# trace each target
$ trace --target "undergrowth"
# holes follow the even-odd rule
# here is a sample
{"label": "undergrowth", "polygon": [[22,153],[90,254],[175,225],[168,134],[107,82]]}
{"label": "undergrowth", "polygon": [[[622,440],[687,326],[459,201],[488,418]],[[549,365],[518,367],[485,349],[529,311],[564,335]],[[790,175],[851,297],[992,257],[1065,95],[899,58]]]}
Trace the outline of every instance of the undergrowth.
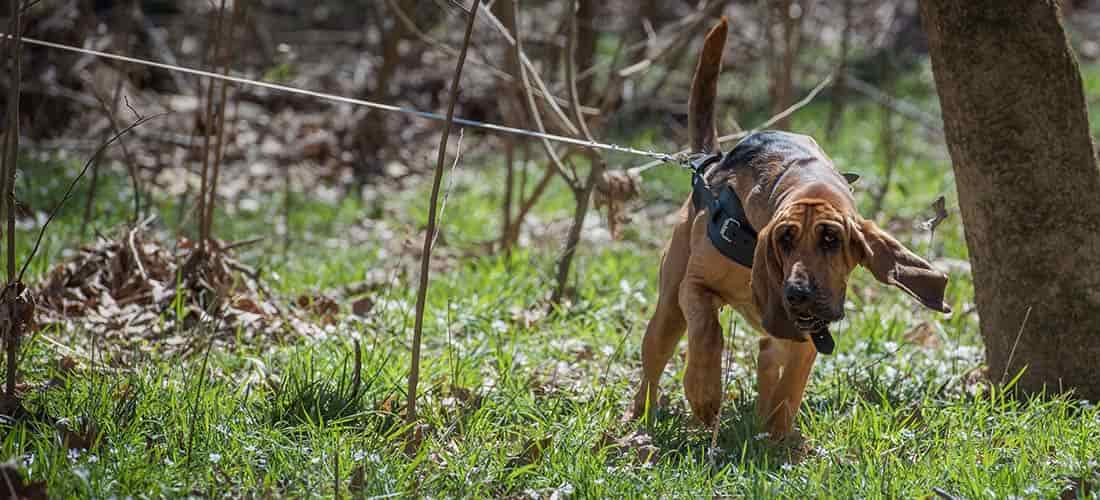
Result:
{"label": "undergrowth", "polygon": [[[716,448],[711,447],[712,433],[693,424],[679,387],[685,362],[676,355],[662,380],[669,401],[653,421],[631,424],[619,422],[638,377],[641,335],[655,302],[658,259],[672,213],[688,190],[687,179],[675,168],[647,171],[645,191],[622,241],[611,241],[597,215],[589,221],[568,306],[547,311],[545,301],[570,199],[564,186],[556,184],[529,224],[531,236],[509,256],[477,250],[480,242],[499,234],[500,174],[492,161],[462,161],[443,225],[441,268],[433,270],[422,364],[423,443],[412,454],[405,454],[403,406],[414,276],[404,268],[402,250],[348,229],[386,230],[392,239],[418,238],[424,218],[424,184],[384,195],[380,210],[351,196],[330,203],[295,194],[287,244],[270,232],[281,211],[281,192],[265,196],[257,207],[235,210],[218,224],[218,237],[230,241],[265,235],[269,239],[241,250],[242,259],[261,268],[275,293],[286,299],[372,281],[370,312],[352,315],[350,303],[320,333],[273,345],[241,344],[231,353],[212,347],[200,326],[184,335],[196,347],[177,357],[158,357],[131,367],[111,363],[118,347],[98,344],[87,332],[45,328],[26,344],[20,360],[29,414],[17,422],[4,421],[0,453],[58,497],[335,496],[531,497],[929,497],[937,490],[964,498],[1049,498],[1100,487],[1100,409],[1067,395],[1014,401],[982,380],[1010,383],[1015,374],[984,374],[976,314],[969,313],[973,292],[961,224],[954,212],[933,239],[916,227],[941,193],[955,207],[953,179],[941,145],[927,143],[912,125],[902,127],[903,153],[878,221],[952,273],[948,295],[956,314],[944,317],[921,309],[860,270],[853,276],[847,318],[837,329],[837,354],[819,359],[798,421],[802,441],[778,444],[764,437],[753,417],[755,334],[726,312],[729,379]],[[883,178],[876,108],[864,103],[850,109],[842,138],[824,145],[841,170],[864,174],[856,189],[862,210]],[[37,281],[80,240],[80,211],[63,210],[30,272]],[[100,178],[108,186],[95,227],[105,232],[127,218],[128,182],[113,170]],[[17,184],[18,196],[36,208],[57,198],[57,186],[37,182]],[[796,114],[795,129],[820,137],[828,108],[817,104]],[[178,220],[174,200],[157,198],[155,227],[168,239]],[[64,160],[33,164],[54,178],[75,168]],[[23,255],[36,223],[19,230]]]}

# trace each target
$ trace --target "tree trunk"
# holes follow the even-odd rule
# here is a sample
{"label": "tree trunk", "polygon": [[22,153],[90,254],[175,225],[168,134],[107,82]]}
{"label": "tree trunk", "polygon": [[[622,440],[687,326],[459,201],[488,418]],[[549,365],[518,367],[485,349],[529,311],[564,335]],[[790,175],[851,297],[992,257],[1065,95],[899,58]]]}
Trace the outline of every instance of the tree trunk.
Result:
{"label": "tree trunk", "polygon": [[921,16],[929,41],[934,73],[944,117],[945,133],[956,176],[960,207],[973,268],[977,306],[992,380],[1004,382],[1027,367],[1017,387],[1025,392],[1075,390],[1077,397],[1100,400],[1100,377],[1095,366],[1100,356],[1100,202],[1100,172],[1090,135],[1081,75],[1064,30],[1056,0],[920,0]]}

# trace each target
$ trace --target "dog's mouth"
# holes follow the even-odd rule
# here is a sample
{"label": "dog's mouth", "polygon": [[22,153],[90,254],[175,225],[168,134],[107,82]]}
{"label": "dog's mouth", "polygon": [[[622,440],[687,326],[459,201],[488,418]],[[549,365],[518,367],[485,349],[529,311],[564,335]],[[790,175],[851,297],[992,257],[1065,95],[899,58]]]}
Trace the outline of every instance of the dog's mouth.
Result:
{"label": "dog's mouth", "polygon": [[803,313],[796,316],[795,321],[796,326],[802,331],[808,333],[826,328],[828,323],[826,320],[810,314]]}
{"label": "dog's mouth", "polygon": [[800,331],[809,336],[817,351],[822,354],[831,354],[835,349],[835,342],[828,328],[829,321],[813,315],[805,313],[800,313],[795,318],[795,324]]}

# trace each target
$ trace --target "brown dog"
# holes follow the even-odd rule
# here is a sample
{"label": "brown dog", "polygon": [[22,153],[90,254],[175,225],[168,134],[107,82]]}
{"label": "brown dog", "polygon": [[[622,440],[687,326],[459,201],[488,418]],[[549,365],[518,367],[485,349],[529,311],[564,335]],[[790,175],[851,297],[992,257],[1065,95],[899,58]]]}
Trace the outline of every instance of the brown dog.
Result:
{"label": "brown dog", "polygon": [[[951,312],[943,299],[948,278],[858,213],[848,183],[811,137],[783,132],[765,131],[749,135],[705,174],[712,192],[730,186],[742,203],[748,222],[759,231],[751,269],[722,254],[707,236],[708,208],[697,210],[689,198],[680,211],[680,217],[661,260],[658,306],[647,327],[642,348],[642,379],[628,417],[637,417],[658,404],[658,380],[686,327],[689,343],[684,389],[695,416],[709,425],[717,415],[722,392],[720,370],[723,340],[718,311],[723,304],[733,307],[756,329],[767,334],[759,340],[758,377],[759,381],[758,414],[773,439],[790,434],[817,351],[807,336],[827,331],[827,325],[842,318],[848,277],[857,264],[866,267],[881,282],[897,286],[933,310]],[[727,29],[726,19],[708,33],[694,77],[689,104],[689,124],[693,151],[714,152],[718,143],[713,110]]]}

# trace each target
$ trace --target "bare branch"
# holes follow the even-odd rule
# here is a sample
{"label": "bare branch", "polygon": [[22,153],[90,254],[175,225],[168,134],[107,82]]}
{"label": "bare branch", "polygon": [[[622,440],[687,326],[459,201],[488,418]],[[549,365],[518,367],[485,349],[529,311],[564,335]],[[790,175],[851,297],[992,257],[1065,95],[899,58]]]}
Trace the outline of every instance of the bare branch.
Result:
{"label": "bare branch", "polygon": [[[398,20],[404,25],[406,29],[426,43],[453,57],[458,57],[459,51],[443,41],[435,38],[421,30],[395,0],[386,0]],[[484,69],[494,77],[518,88],[521,84],[514,76],[484,60],[479,60],[468,56],[468,62]],[[560,105],[569,105],[568,100],[552,95],[548,96],[540,90],[533,89],[534,93],[540,97],[552,99]],[[591,115],[600,115],[600,110],[591,106],[586,106],[581,109],[584,114]]]}
{"label": "bare branch", "polygon": [[[425,232],[416,305],[410,369],[408,380],[406,419],[407,423],[413,423],[418,419],[416,407],[423,320],[429,277],[433,236],[436,231],[437,208],[446,155],[447,143],[453,123],[455,106],[458,96],[460,80],[478,10],[472,7],[468,20],[462,46],[451,85],[446,119],[441,136],[434,177],[428,217],[428,225]],[[416,436],[416,430],[412,429],[412,435]],[[476,6],[480,0],[474,0]]]}
{"label": "bare branch", "polygon": [[49,225],[54,219],[62,206],[71,198],[73,190],[86,173],[92,164],[95,157],[99,156],[109,146],[134,129],[152,120],[169,114],[169,112],[163,112],[136,120],[128,126],[115,134],[98,148],[84,165],[80,172],[69,185],[61,201],[53,208],[38,234],[34,245],[30,253],[27,257],[19,273],[17,280],[21,282],[27,268],[39,249],[40,244]]}
{"label": "bare branch", "polygon": [[[532,92],[527,72],[522,64],[517,64],[520,68],[521,81],[529,111],[539,132],[545,134],[546,130]],[[564,165],[561,158],[550,143],[545,137],[540,137],[540,141],[550,160],[552,165],[571,187],[576,185],[578,181],[576,177],[569,174]],[[523,53],[518,21],[515,24],[517,37],[512,40],[513,56],[517,62],[521,63],[527,59]],[[517,0],[501,0],[514,2]],[[487,12],[485,8],[478,9]]]}
{"label": "bare branch", "polygon": [[[552,96],[553,94],[540,76],[529,59],[520,48],[521,44],[519,34],[519,23],[516,23],[516,32],[514,37],[493,13],[488,7],[479,3],[478,7],[489,22],[515,50],[518,54],[521,67],[525,69],[529,75],[533,79],[544,96]],[[562,127],[570,134],[576,137],[580,131],[565,114],[555,100],[549,98],[545,100]],[[527,93],[531,94],[529,79],[525,75],[523,84]],[[518,1],[515,8],[518,13]]]}
{"label": "bare branch", "polygon": [[[833,80],[834,74],[830,73],[801,100],[795,103],[786,109],[773,116],[752,130],[739,132],[719,137],[717,141],[719,144],[741,139],[757,131],[766,129],[781,120],[791,115],[807,105]],[[666,162],[660,160],[656,160],[628,170],[632,173],[639,174],[649,169],[662,164]],[[690,153],[690,150],[685,149],[674,154],[673,157]]]}
{"label": "bare branch", "polygon": [[[208,175],[210,160],[210,130],[213,126],[214,110],[214,89],[215,81],[210,79],[207,86],[206,103],[203,119],[203,140],[201,178],[198,205],[199,239],[199,253],[204,253],[209,236],[205,231],[205,220],[208,185]],[[219,52],[225,6],[225,0],[221,0],[212,34],[213,40],[212,59],[216,59]]]}
{"label": "bare branch", "polygon": [[[225,131],[225,111],[229,82],[221,82],[220,94],[217,104],[216,142],[214,148],[213,170],[209,188],[208,198],[206,205],[206,212],[202,217],[203,232],[209,239],[212,235],[213,215],[215,211],[220,169],[224,153]],[[232,16],[228,24],[224,29],[224,52],[222,62],[222,73],[225,77],[229,72],[231,55],[234,50],[234,31],[240,16],[241,2],[234,2]]]}

